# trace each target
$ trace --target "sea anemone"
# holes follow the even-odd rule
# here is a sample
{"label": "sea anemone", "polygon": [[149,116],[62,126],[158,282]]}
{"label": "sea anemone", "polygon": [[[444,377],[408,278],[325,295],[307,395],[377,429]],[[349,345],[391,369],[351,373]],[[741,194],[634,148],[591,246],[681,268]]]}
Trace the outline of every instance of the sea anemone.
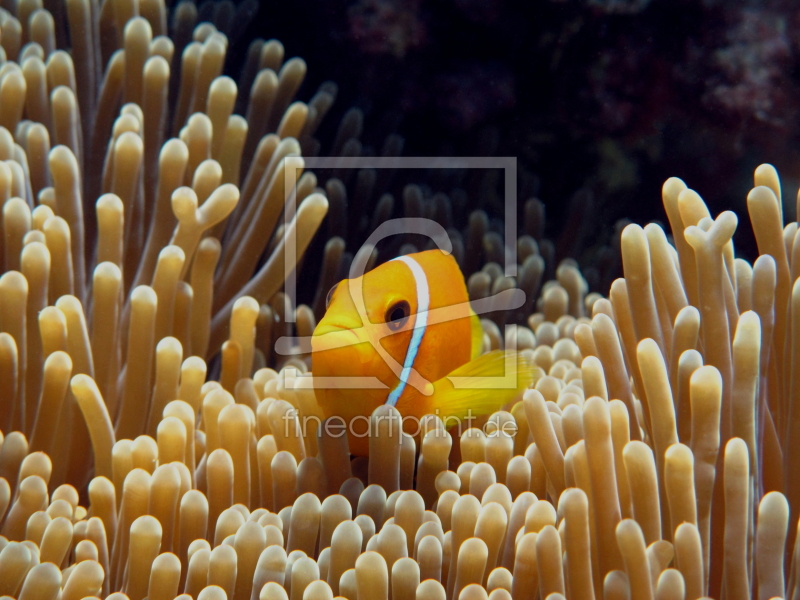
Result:
{"label": "sea anemone", "polygon": [[[759,166],[747,203],[760,254],[753,264],[735,257],[731,240],[738,221],[732,212],[712,219],[701,197],[674,178],[662,190],[673,240],[658,225],[628,225],[621,234],[623,277],[613,282],[606,297],[592,292],[574,260],[553,264],[554,246],[542,237],[543,206],[533,199],[524,206],[524,235],[517,241],[518,276],[503,275],[503,240],[484,212],[474,210],[462,232],[453,228],[451,199],[410,185],[403,191],[404,214],[433,217],[446,225],[473,301],[488,299],[483,349],[515,348],[527,357],[537,383],[512,405],[461,430],[429,414],[414,435],[402,433],[396,409],[382,405],[372,416],[368,457],[351,458],[346,437],[331,430],[316,403],[309,358],[277,355],[272,342],[293,332],[308,337],[324,307],[324,294],[348,263],[344,247],[392,215],[392,201],[370,171],[330,174],[322,194],[313,173],[300,174],[291,190],[284,185],[288,157],[302,167],[301,150],[320,151],[313,135],[336,95],[328,83],[307,103],[292,102],[306,71],[301,59],[285,60],[278,41],[251,43],[239,84],[223,75],[232,5],[221,3],[211,22],[199,22],[191,2],[174,9],[172,38],[166,36],[166,8],[160,1],[69,0],[65,6],[22,0],[12,12],[0,9],[0,33],[5,62],[0,70],[0,186],[3,202],[0,296],[0,566],[0,595],[27,599],[234,600],[437,600],[610,599],[795,598],[799,586],[795,527],[800,506],[797,397],[800,381],[800,244],[796,222],[783,227],[780,181],[770,165]],[[331,201],[332,212],[313,306],[297,305],[281,290],[290,271],[301,268]],[[358,114],[351,110],[341,123],[333,154],[346,155],[360,148]],[[524,289],[528,301],[513,312],[490,302],[496,293],[512,287]],[[383,251],[384,257],[421,248],[426,241],[412,236]],[[286,272],[286,245],[299,249]],[[399,153],[395,136],[383,153]],[[346,211],[348,192],[360,210]],[[71,53],[60,50],[69,34]]]}

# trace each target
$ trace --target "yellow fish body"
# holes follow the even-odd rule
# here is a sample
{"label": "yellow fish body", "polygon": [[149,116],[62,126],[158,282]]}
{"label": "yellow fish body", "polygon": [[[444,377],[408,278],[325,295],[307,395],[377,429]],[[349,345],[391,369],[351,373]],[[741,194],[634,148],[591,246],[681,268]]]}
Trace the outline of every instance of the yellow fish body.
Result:
{"label": "yellow fish body", "polygon": [[312,336],[312,362],[317,400],[326,417],[338,416],[347,425],[351,453],[365,455],[368,450],[367,426],[369,415],[382,403],[395,405],[403,417],[419,418],[426,414],[439,414],[449,427],[456,424],[452,419],[463,419],[496,411],[530,385],[534,375],[527,361],[518,353],[497,351],[482,355],[483,333],[479,320],[471,309],[463,276],[454,258],[438,249],[397,257],[360,277],[340,282],[329,292],[326,312]]}

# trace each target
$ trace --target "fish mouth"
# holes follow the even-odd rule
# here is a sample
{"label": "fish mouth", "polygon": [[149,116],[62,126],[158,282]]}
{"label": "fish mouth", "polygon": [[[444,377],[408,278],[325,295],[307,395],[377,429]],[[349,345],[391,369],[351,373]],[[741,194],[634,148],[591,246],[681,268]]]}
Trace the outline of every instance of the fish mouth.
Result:
{"label": "fish mouth", "polygon": [[360,343],[363,341],[353,329],[334,325],[325,325],[327,326],[317,328],[314,332],[312,339],[312,348],[319,345],[321,350],[333,349]]}
{"label": "fish mouth", "polygon": [[361,364],[365,364],[370,361],[372,353],[371,345],[368,338],[364,335],[362,328],[354,329],[334,323],[321,323],[315,330],[311,339],[312,353],[324,353],[330,355],[335,352],[341,355],[342,359],[348,361],[355,359]]}

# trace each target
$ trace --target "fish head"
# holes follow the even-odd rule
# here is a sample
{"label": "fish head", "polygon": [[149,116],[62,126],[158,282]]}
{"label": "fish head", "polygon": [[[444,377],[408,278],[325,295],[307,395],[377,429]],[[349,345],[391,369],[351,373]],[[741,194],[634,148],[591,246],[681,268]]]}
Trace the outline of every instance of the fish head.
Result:
{"label": "fish head", "polygon": [[389,393],[397,384],[413,330],[416,307],[412,277],[402,265],[387,263],[359,278],[340,281],[329,293],[325,315],[318,324],[311,339],[312,353],[312,370],[316,380],[325,380],[320,386],[315,385],[317,399],[326,417],[337,416],[344,418],[368,417],[377,406],[384,403]]}

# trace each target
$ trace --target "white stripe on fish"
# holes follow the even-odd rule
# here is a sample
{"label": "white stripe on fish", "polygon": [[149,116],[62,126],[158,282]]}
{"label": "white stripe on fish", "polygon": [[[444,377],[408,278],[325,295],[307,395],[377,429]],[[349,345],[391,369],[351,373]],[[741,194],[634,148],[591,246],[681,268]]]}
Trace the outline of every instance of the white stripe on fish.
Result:
{"label": "white stripe on fish", "polygon": [[409,344],[398,384],[389,395],[386,403],[392,406],[396,405],[405,388],[426,330],[430,299],[430,292],[426,274],[418,262],[409,256],[401,256],[392,260],[403,262],[410,268],[415,279],[417,300],[417,310],[414,328],[411,340]]}

